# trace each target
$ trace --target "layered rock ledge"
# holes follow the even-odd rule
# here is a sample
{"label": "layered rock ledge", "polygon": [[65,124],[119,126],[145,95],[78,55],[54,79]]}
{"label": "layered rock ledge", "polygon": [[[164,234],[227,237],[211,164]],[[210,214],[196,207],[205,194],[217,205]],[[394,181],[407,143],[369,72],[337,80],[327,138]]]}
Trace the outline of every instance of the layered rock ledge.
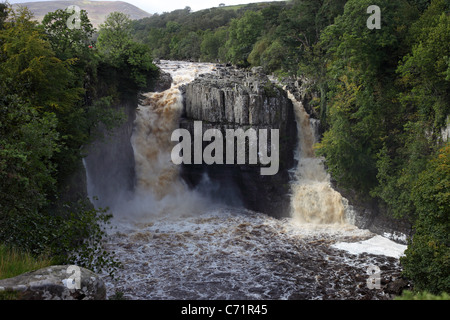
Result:
{"label": "layered rock ledge", "polygon": [[251,128],[259,132],[259,129],[279,129],[279,170],[276,175],[268,176],[261,175],[261,165],[248,164],[248,155],[246,164],[224,165],[183,165],[182,176],[193,188],[201,186],[206,174],[209,184],[207,191],[215,193],[214,196],[223,200],[229,204],[239,204],[248,209],[261,212],[278,217],[290,216],[290,181],[289,170],[295,166],[294,153],[297,141],[297,128],[292,103],[283,89],[274,85],[259,69],[254,69],[250,72],[232,68],[219,66],[216,73],[202,75],[192,82],[186,85],[183,90],[184,102],[184,111],[180,123],[180,127],[188,130],[194,137],[194,121],[202,121],[204,132],[209,129],[219,129],[224,136],[227,129],[241,129],[245,131]]}

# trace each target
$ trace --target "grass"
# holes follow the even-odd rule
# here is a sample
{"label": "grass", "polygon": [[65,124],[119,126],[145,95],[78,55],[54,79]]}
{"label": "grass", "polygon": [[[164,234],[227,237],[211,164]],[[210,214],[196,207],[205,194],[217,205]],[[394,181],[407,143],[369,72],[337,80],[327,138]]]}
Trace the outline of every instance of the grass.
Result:
{"label": "grass", "polygon": [[44,256],[35,257],[28,253],[0,244],[0,280],[14,277],[24,273],[40,269],[54,264],[52,260],[48,257]]}
{"label": "grass", "polygon": [[246,4],[242,5],[234,5],[219,7],[220,9],[231,10],[237,11],[238,10],[246,6]]}
{"label": "grass", "polygon": [[397,297],[395,300],[450,300],[450,295],[447,293],[443,293],[439,295],[434,295],[427,292],[416,292],[408,291],[408,290],[403,292],[402,296]]}

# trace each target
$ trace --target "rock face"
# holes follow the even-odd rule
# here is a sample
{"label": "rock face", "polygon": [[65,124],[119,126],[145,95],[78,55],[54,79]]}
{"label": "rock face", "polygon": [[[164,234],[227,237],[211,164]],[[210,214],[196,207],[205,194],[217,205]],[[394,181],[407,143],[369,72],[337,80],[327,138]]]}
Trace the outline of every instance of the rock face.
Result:
{"label": "rock face", "polygon": [[[85,159],[86,172],[89,188],[88,192],[89,196],[97,198],[93,202],[96,207],[113,207],[115,203],[119,202],[126,199],[131,196],[135,186],[135,161],[133,148],[131,142],[139,99],[137,95],[133,95],[124,98],[122,102],[117,104],[115,108],[124,112],[125,120],[121,126],[114,128],[112,132],[108,134],[105,130],[100,129],[105,137],[104,139],[99,139],[90,144],[85,151],[88,156]],[[152,91],[158,92],[170,88],[172,80],[170,74],[161,71],[159,79],[155,81],[155,86]]]}
{"label": "rock face", "polygon": [[124,196],[133,190],[135,177],[134,164],[134,155],[132,146],[130,140],[133,130],[133,124],[135,117],[135,110],[138,104],[137,97],[129,97],[126,101],[116,106],[115,108],[124,112],[126,119],[122,125],[116,128],[109,134],[103,129],[105,138],[96,140],[85,149],[88,155],[85,159],[86,172],[88,183],[88,195],[97,199],[92,203],[97,207],[101,207],[105,208],[114,204],[119,193]]}
{"label": "rock face", "polygon": [[[104,283],[100,277],[91,271],[84,268],[75,269],[79,274],[76,273],[67,266],[52,266],[35,271],[23,274],[13,278],[0,280],[0,293],[5,292],[13,293],[15,298],[22,300],[102,300],[106,299],[106,288]],[[74,275],[79,277],[79,282],[73,281]]]}
{"label": "rock face", "polygon": [[381,235],[393,241],[406,245],[408,244],[408,239],[412,238],[414,233],[413,226],[413,222],[405,218],[395,218],[389,215],[386,207],[380,204],[380,202],[376,199],[362,199],[361,195],[353,190],[348,190],[337,187],[334,181],[335,189],[337,190],[348,200],[354,210],[355,215],[354,220],[354,225],[362,229],[367,229],[376,234]]}
{"label": "rock face", "polygon": [[[182,176],[190,186],[201,188],[206,174],[208,182],[207,188],[216,198],[221,199],[229,204],[239,204],[249,209],[269,214],[278,217],[288,216],[290,211],[290,199],[289,170],[295,166],[294,153],[296,144],[297,130],[292,102],[288,98],[284,90],[272,84],[266,76],[255,69],[250,72],[224,67],[217,67],[217,74],[209,74],[201,76],[184,87],[184,101],[185,109],[180,123],[180,127],[188,130],[194,137],[194,121],[202,121],[203,132],[209,129],[219,129],[225,138],[227,129],[242,129],[245,133],[250,127],[259,133],[259,129],[267,129],[269,137],[272,129],[279,129],[279,172],[274,175],[261,175],[261,164],[249,164],[247,151],[246,164],[222,165],[217,164],[209,165],[192,164],[183,166]],[[202,145],[207,146],[209,142]]]}
{"label": "rock face", "polygon": [[160,69],[160,73],[159,77],[155,82],[155,83],[154,87],[152,91],[155,92],[161,92],[166,90],[170,88],[173,80],[170,74],[161,70]]}

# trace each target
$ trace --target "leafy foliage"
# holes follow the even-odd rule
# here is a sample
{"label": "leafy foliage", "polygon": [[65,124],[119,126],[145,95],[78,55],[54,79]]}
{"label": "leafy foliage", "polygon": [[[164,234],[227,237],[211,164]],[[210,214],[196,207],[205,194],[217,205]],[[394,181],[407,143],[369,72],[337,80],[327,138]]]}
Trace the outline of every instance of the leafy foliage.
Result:
{"label": "leafy foliage", "polygon": [[113,254],[105,251],[103,245],[106,235],[106,229],[112,216],[102,209],[94,209],[88,200],[80,200],[75,203],[68,203],[56,211],[48,207],[40,211],[22,211],[18,214],[12,214],[0,225],[4,229],[0,236],[1,242],[13,245],[29,252],[34,255],[49,254],[55,264],[75,264],[96,271],[107,271],[112,277],[120,266]]}
{"label": "leafy foliage", "polygon": [[[54,206],[61,185],[81,158],[80,148],[94,137],[95,129],[101,122],[112,128],[122,118],[108,107],[128,94],[134,94],[151,86],[158,73],[151,59],[156,58],[227,62],[246,67],[262,66],[265,72],[308,79],[310,90],[318,94],[312,104],[316,108],[325,131],[322,141],[316,148],[318,154],[325,156],[328,169],[341,187],[355,190],[366,198],[374,198],[394,216],[415,220],[415,235],[402,261],[407,276],[411,278],[419,289],[435,293],[448,290],[448,236],[449,232],[448,209],[448,140],[442,132],[448,130],[450,107],[450,38],[449,2],[445,0],[294,0],[286,2],[263,3],[191,12],[190,7],[135,21],[120,13],[112,13],[100,28],[97,43],[87,15],[83,11],[81,29],[69,30],[63,26],[68,14],[61,10],[48,15],[40,26],[32,22],[28,11],[10,12],[12,19],[6,20],[6,7],[0,4],[0,189],[0,225],[9,226],[21,236],[3,232],[2,241],[13,241],[39,252],[51,246],[52,240],[60,238],[63,244],[58,256],[72,259],[71,251],[75,245],[84,249],[78,255],[91,266],[102,236],[99,226],[108,220],[104,212],[93,211],[83,205]],[[381,29],[370,30],[366,25],[370,4],[381,7]],[[31,222],[42,231],[26,228],[24,234],[13,228]]]}
{"label": "leafy foliage", "polygon": [[412,195],[415,206],[418,213],[418,218],[415,225],[416,232],[406,251],[406,256],[401,260],[405,270],[405,275],[414,279],[417,290],[425,290],[438,295],[443,292],[450,292],[450,214],[450,144],[448,143],[427,165],[427,169],[420,174],[414,185]]}
{"label": "leafy foliage", "polygon": [[45,32],[55,54],[62,59],[77,58],[83,62],[87,62],[87,57],[92,58],[91,54],[94,43],[93,38],[95,30],[90,22],[86,11],[81,9],[79,20],[80,18],[80,24],[79,28],[68,28],[67,23],[72,13],[59,9],[53,12],[49,12],[43,19],[41,24]]}
{"label": "leafy foliage", "polygon": [[249,64],[247,60],[252,50],[253,46],[261,34],[263,27],[263,18],[261,14],[248,10],[242,18],[232,20],[229,29],[229,37],[227,42],[225,45],[229,48],[227,56],[232,63],[245,66]]}
{"label": "leafy foliage", "polygon": [[7,214],[11,215],[20,214],[25,211],[31,211],[46,204],[47,195],[55,191],[55,182],[54,175],[56,168],[51,160],[59,145],[59,135],[56,130],[57,120],[54,114],[50,113],[39,114],[35,109],[15,95],[2,94],[0,101],[0,178],[1,182],[0,187],[0,222],[5,219]]}
{"label": "leafy foliage", "polygon": [[94,209],[87,199],[78,196],[76,201],[62,204],[67,179],[77,170],[83,156],[81,147],[98,137],[97,127],[111,129],[122,121],[123,116],[112,107],[126,90],[119,87],[121,81],[128,83],[132,78],[135,97],[139,88],[150,85],[157,73],[145,46],[126,38],[123,40],[127,45],[120,54],[122,66],[128,73],[120,74],[120,66],[113,87],[108,88],[117,94],[112,95],[101,86],[111,79],[104,79],[101,70],[104,66],[114,70],[110,57],[98,53],[95,47],[94,32],[86,13],[82,10],[80,28],[69,29],[66,25],[68,14],[62,10],[49,13],[40,25],[32,21],[32,16],[26,8],[15,11],[2,4],[0,10],[0,243],[19,248],[34,255],[47,254],[58,263],[74,263],[95,270],[103,269],[113,274],[118,265],[113,256],[103,249],[103,241],[106,236],[105,229],[111,217],[106,210]]}
{"label": "leafy foliage", "polygon": [[401,76],[401,83],[407,90],[401,94],[401,100],[403,104],[413,106],[419,119],[426,122],[427,127],[433,132],[435,141],[437,139],[441,128],[446,124],[446,118],[450,111],[450,93],[448,89],[450,85],[450,79],[448,76],[450,68],[449,56],[450,54],[450,17],[445,12],[446,6],[444,1],[434,1],[426,12],[421,18],[412,28],[414,42],[411,53],[405,55],[398,68],[398,72]]}
{"label": "leafy foliage", "polygon": [[376,4],[384,8],[383,23],[381,30],[371,30],[366,27],[367,16],[365,12],[368,6],[375,3],[369,1],[350,1],[346,3],[343,15],[336,19],[335,24],[325,29],[322,35],[322,45],[327,49],[330,61],[327,70],[329,106],[327,112],[327,121],[330,126],[318,151],[327,157],[327,162],[332,172],[344,187],[353,187],[367,193],[377,185],[377,155],[383,146],[383,142],[390,139],[394,136],[398,120],[403,110],[395,107],[396,94],[395,87],[397,56],[401,55],[402,47],[406,34],[405,29],[398,24],[406,25],[414,16],[405,1],[378,1]]}
{"label": "leafy foliage", "polygon": [[125,87],[133,91],[147,89],[153,85],[153,80],[158,76],[158,69],[153,63],[149,48],[144,44],[134,41],[131,36],[131,19],[126,15],[119,12],[112,12],[106,19],[105,23],[100,26],[99,35],[97,42],[99,53],[104,63],[109,67],[117,71],[121,76],[120,86]]}
{"label": "leafy foliage", "polygon": [[[219,21],[223,24],[213,25],[214,17],[225,17],[225,7],[191,14],[190,10],[180,10],[136,22],[133,26],[135,37],[149,44],[155,57],[171,59],[198,59],[198,43],[200,38],[200,60],[228,62],[245,67],[261,66],[266,73],[297,77],[302,81],[307,79],[310,91],[317,97],[311,103],[319,115],[325,132],[321,141],[316,147],[317,153],[325,157],[328,168],[340,187],[355,190],[360,198],[374,199],[394,217],[416,221],[416,234],[404,260],[405,272],[422,288],[431,292],[448,289],[448,275],[444,272],[448,265],[448,208],[444,202],[446,195],[443,185],[449,175],[442,165],[435,164],[437,151],[446,145],[448,138],[442,133],[448,129],[450,109],[450,55],[449,2],[445,0],[294,0],[287,2],[248,5],[236,7],[233,15]],[[367,7],[377,5],[381,10],[381,29],[367,29]],[[188,35],[193,38],[191,47],[184,40]],[[446,153],[445,149],[438,154],[441,159]],[[143,36],[144,29],[150,36]]]}
{"label": "leafy foliage", "polygon": [[0,40],[2,54],[0,58],[0,71],[4,78],[6,88],[8,88],[10,93],[15,93],[25,98],[37,109],[46,111],[67,110],[81,98],[82,88],[72,86],[74,79],[70,69],[75,60],[68,59],[64,61],[56,57],[49,43],[44,39],[42,34],[34,22],[30,21],[31,15],[26,9],[16,12],[12,12],[11,20],[4,24],[4,29],[1,33]]}
{"label": "leafy foliage", "polygon": [[226,61],[226,55],[225,44],[227,37],[228,32],[227,28],[223,27],[214,31],[210,30],[206,30],[203,35],[202,42],[200,46],[201,56],[202,60],[213,61]]}

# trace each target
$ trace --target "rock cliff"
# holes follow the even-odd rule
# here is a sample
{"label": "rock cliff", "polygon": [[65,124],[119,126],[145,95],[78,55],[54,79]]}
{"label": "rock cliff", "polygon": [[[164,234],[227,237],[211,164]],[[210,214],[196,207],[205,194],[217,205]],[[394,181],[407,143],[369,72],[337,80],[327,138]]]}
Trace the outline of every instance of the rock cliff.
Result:
{"label": "rock cliff", "polygon": [[261,164],[250,164],[247,150],[246,164],[229,165],[225,164],[201,165],[197,164],[183,165],[182,176],[190,186],[201,188],[201,183],[207,173],[208,183],[208,191],[216,193],[211,196],[224,200],[229,204],[240,204],[249,209],[269,214],[278,217],[288,216],[290,211],[290,183],[289,170],[295,166],[294,153],[296,144],[297,130],[292,102],[288,98],[285,91],[271,83],[268,78],[257,69],[247,72],[242,70],[219,66],[216,73],[203,75],[185,86],[183,90],[184,102],[184,110],[180,124],[180,127],[188,130],[194,137],[194,121],[202,121],[203,132],[209,129],[219,129],[224,136],[227,129],[241,129],[245,131],[251,128],[259,132],[259,129],[279,129],[279,169],[277,175],[261,175]]}
{"label": "rock cliff", "polygon": [[[119,201],[123,201],[130,197],[134,190],[135,184],[135,161],[133,148],[131,142],[139,99],[138,94],[132,94],[123,98],[121,102],[113,107],[124,112],[125,117],[125,121],[119,126],[115,128],[109,133],[104,129],[100,129],[105,137],[104,139],[98,139],[86,147],[85,151],[87,155],[84,162],[85,164],[88,183],[88,195],[96,198],[93,202],[96,207],[112,207]],[[170,74],[161,71],[159,78],[155,83],[153,91],[157,92],[166,90],[170,87],[172,80]]]}

